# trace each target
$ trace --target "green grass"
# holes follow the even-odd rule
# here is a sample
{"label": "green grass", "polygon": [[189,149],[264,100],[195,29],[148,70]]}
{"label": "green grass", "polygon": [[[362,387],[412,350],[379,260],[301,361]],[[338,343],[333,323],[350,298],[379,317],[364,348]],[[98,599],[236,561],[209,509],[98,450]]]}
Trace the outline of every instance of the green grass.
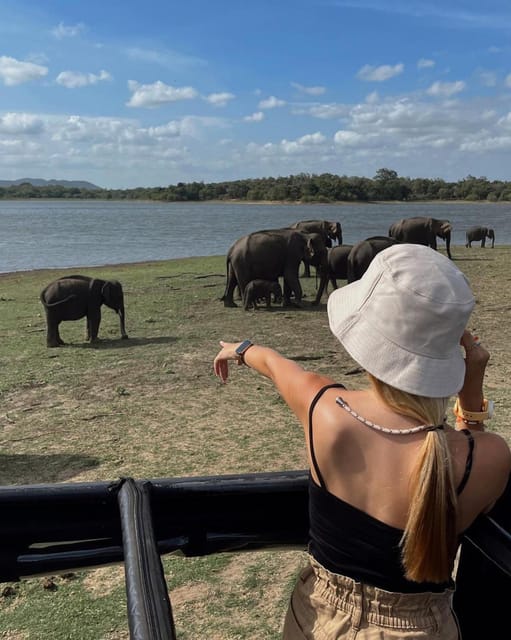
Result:
{"label": "green grass", "polygon": [[[220,339],[239,340],[246,338],[277,348],[309,368],[326,373],[353,388],[365,384],[364,378],[330,333],[326,314],[326,295],[318,309],[307,304],[314,296],[315,278],[301,279],[306,295],[304,308],[249,311],[225,308],[219,300],[225,285],[225,259],[221,256],[98,268],[40,271],[0,275],[0,484],[114,480],[125,475],[139,478],[212,475],[306,468],[302,431],[271,385],[246,367],[234,368],[229,383],[222,386],[213,375],[212,364]],[[270,551],[194,558],[164,557],[164,563],[179,640],[278,640],[293,580],[304,559],[301,551]],[[55,591],[44,589],[42,577],[8,585],[14,592],[0,597],[0,639],[7,640],[116,640],[128,638],[122,566],[54,577]],[[477,300],[471,326],[492,352],[487,378],[487,395],[496,400],[496,416],[489,426],[510,439],[509,380],[510,311],[509,270],[511,248],[479,249],[452,248],[454,257],[471,281]],[[120,280],[125,289],[128,341],[121,340],[117,315],[104,307],[97,346],[84,343],[85,320],[61,324],[61,335],[68,345],[55,349],[46,348],[44,312],[38,298],[40,290],[54,278],[75,272]]]}

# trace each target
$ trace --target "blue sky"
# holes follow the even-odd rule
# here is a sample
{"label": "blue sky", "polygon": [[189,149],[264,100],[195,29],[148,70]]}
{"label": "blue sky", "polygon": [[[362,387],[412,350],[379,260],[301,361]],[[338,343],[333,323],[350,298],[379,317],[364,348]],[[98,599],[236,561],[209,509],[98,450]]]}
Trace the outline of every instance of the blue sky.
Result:
{"label": "blue sky", "polygon": [[207,182],[306,173],[329,173],[372,177],[384,166],[403,176],[458,180],[470,175],[511,181],[511,5],[508,0],[465,1],[365,0],[145,0],[1,0],[0,11],[0,180],[28,177],[88,180],[106,189],[159,186],[195,180]]}

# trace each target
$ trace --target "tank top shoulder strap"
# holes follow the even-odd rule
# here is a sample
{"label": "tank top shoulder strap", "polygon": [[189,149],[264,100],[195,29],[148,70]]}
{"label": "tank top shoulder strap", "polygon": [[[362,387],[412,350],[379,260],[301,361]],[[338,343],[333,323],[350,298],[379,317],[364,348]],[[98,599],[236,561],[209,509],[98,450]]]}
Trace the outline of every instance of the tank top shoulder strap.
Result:
{"label": "tank top shoulder strap", "polygon": [[462,429],[461,432],[467,437],[468,441],[469,450],[467,456],[464,474],[462,479],[456,491],[458,496],[459,496],[465,487],[470,475],[472,467],[473,459],[474,443],[474,439],[473,435],[469,429]]}
{"label": "tank top shoulder strap", "polygon": [[325,391],[331,388],[340,388],[345,389],[345,386],[339,383],[332,383],[321,388],[317,393],[310,404],[308,421],[309,439],[309,447],[312,464],[322,488],[326,488],[325,484],[318,465],[314,450],[313,437],[313,428],[312,421],[313,411],[317,403]]}

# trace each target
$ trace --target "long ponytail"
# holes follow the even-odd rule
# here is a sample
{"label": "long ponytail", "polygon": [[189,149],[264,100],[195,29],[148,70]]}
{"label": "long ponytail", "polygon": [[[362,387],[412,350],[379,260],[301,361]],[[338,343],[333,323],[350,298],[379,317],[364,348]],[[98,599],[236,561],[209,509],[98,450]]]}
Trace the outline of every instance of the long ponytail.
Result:
{"label": "long ponytail", "polygon": [[[451,575],[457,544],[456,524],[457,510],[457,499],[450,454],[444,429],[435,429],[427,433],[418,455],[409,483],[409,505],[406,524],[401,542],[401,555],[406,578],[413,581],[440,583],[448,581]],[[398,413],[415,418],[426,424],[436,425],[443,424],[449,398],[428,398],[407,393],[392,387],[369,375],[373,387],[384,403]]]}

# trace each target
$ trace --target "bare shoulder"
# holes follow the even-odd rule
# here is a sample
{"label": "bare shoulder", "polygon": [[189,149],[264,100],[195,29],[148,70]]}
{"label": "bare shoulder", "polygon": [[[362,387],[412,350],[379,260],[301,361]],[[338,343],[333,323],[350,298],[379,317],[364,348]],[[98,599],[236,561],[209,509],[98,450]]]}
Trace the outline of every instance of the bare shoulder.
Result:
{"label": "bare shoulder", "polygon": [[319,374],[302,370],[300,374],[286,379],[279,385],[279,389],[284,399],[288,405],[305,426],[307,420],[310,407],[315,397],[322,388],[329,385],[335,384],[334,380],[326,376]]}
{"label": "bare shoulder", "polygon": [[491,468],[495,470],[497,466],[501,466],[503,471],[511,472],[511,450],[505,439],[496,433],[487,431],[483,432],[477,432],[473,434],[476,442],[476,446],[479,451],[479,457],[481,462],[485,463]]}
{"label": "bare shoulder", "polygon": [[508,482],[511,471],[511,451],[506,441],[500,435],[490,432],[478,432],[474,433],[475,443],[475,464],[479,478],[479,491],[485,495],[485,500],[487,505],[484,511],[488,511],[502,494]]}

